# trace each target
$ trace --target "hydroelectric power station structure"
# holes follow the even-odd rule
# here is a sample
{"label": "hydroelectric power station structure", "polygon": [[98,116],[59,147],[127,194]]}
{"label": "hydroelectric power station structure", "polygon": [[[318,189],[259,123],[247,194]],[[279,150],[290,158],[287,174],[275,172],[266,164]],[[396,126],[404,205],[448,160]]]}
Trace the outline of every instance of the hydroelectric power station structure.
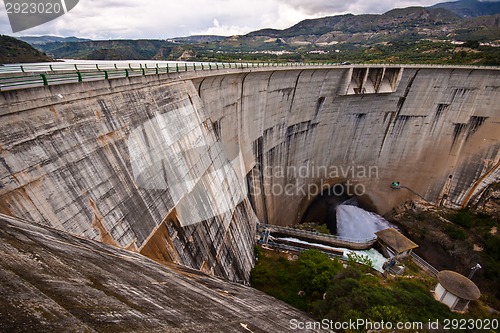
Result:
{"label": "hydroelectric power station structure", "polygon": [[[21,251],[23,242],[89,242],[119,257],[132,250],[156,261],[180,265],[192,276],[204,273],[210,275],[196,281],[218,291],[214,276],[220,277],[220,289],[232,289],[227,281],[247,283],[254,263],[255,230],[258,222],[280,226],[289,226],[300,222],[311,202],[324,190],[340,184],[358,191],[359,200],[380,214],[415,196],[412,192],[391,190],[390,184],[396,180],[434,204],[460,208],[477,199],[486,188],[500,178],[500,68],[405,65],[302,65],[298,66],[212,65],[201,68],[193,64],[174,68],[104,69],[26,74],[20,78],[12,74],[0,80],[0,210],[5,238],[4,253],[16,254],[7,244]],[[247,322],[234,323],[276,332],[286,331],[287,314],[273,319],[244,286],[239,286],[254,303],[243,310]],[[223,332],[217,317],[225,311],[224,296],[214,295],[214,318],[201,318]],[[21,219],[23,227],[10,224],[7,216]],[[289,315],[304,316],[289,308]],[[25,276],[23,284],[36,283]],[[1,260],[4,269],[15,270]],[[80,276],[82,285],[91,278]],[[41,231],[43,225],[57,230]],[[24,231],[15,235],[8,228]],[[68,310],[76,320],[85,320]],[[93,287],[107,283],[94,281]],[[259,314],[267,313],[259,324]],[[68,234],[79,237],[69,241]],[[281,326],[271,329],[273,321]]]}

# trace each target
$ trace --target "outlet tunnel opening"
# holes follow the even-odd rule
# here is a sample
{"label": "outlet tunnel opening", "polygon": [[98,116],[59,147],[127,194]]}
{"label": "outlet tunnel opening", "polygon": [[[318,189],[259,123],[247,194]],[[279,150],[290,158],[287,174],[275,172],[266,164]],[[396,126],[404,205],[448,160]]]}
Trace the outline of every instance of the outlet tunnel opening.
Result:
{"label": "outlet tunnel opening", "polygon": [[375,206],[369,197],[369,196],[364,193],[356,193],[352,184],[348,182],[337,182],[330,185],[322,190],[321,193],[310,201],[299,223],[303,225],[317,227],[324,229],[325,226],[331,234],[335,236],[338,232],[337,219],[337,208],[343,204],[356,206],[369,212],[376,212]]}

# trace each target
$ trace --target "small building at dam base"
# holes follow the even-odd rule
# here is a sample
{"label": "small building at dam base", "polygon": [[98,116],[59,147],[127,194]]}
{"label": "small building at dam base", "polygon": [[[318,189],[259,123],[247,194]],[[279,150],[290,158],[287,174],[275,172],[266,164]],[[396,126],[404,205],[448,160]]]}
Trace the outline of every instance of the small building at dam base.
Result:
{"label": "small building at dam base", "polygon": [[452,311],[461,312],[467,311],[470,302],[479,299],[481,294],[479,289],[476,284],[466,277],[456,272],[445,270],[438,273],[437,277],[439,281],[434,292],[436,299],[449,306]]}

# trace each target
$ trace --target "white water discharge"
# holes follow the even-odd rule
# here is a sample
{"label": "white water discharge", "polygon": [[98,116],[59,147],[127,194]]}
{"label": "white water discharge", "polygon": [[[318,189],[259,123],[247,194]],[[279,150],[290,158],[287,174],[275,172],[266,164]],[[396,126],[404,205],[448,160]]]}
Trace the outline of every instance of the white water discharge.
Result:
{"label": "white water discharge", "polygon": [[279,239],[295,243],[299,246],[302,244],[308,244],[320,248],[342,251],[344,253],[342,257],[343,260],[348,260],[348,253],[353,253],[367,257],[372,261],[372,268],[380,272],[384,272],[383,265],[387,260],[381,253],[376,250],[372,248],[367,250],[352,250],[344,248],[333,247],[322,244],[309,242],[290,237],[284,238],[277,238]]}
{"label": "white water discharge", "polygon": [[371,212],[366,211],[356,206],[346,204],[342,204],[337,207],[336,213],[337,223],[337,235],[354,241],[362,241],[376,237],[375,232],[392,227],[392,226],[389,222],[379,215]]}

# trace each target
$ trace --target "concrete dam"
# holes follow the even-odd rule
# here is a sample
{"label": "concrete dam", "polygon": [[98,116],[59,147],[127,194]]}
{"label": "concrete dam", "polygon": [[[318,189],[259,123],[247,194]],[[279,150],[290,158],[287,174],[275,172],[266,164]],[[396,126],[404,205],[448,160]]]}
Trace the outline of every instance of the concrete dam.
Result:
{"label": "concrete dam", "polygon": [[233,281],[247,282],[254,263],[255,230],[258,222],[282,226],[300,223],[308,207],[323,191],[341,186],[378,214],[383,214],[416,195],[411,191],[390,189],[391,182],[398,181],[432,203],[459,208],[477,199],[486,188],[500,178],[500,72],[499,68],[362,65],[246,68],[162,74],[4,91],[0,93],[0,213],[28,220],[88,239],[138,252],[158,261],[177,263]]}

